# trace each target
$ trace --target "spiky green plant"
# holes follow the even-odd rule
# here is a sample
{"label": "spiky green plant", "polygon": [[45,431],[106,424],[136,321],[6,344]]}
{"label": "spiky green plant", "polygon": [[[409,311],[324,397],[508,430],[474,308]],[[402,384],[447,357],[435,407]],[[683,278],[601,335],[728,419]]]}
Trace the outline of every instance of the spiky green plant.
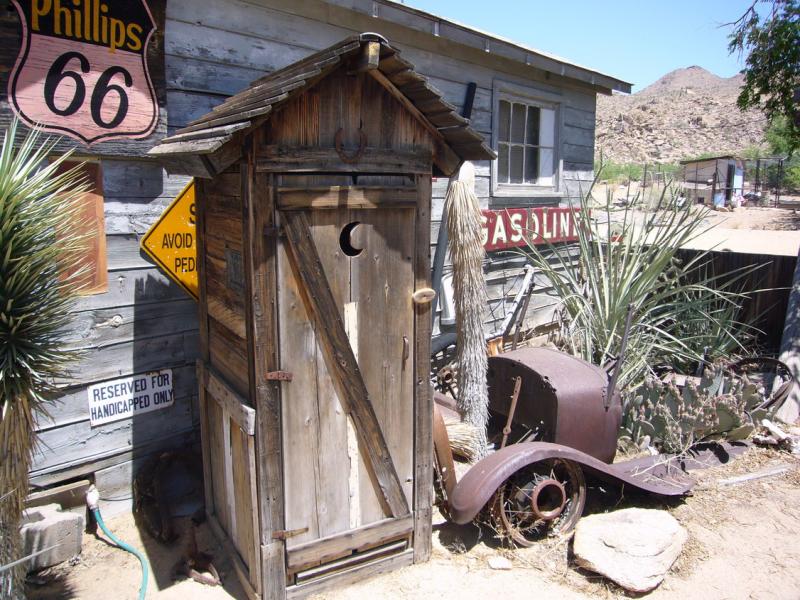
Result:
{"label": "spiky green plant", "polygon": [[[48,161],[58,140],[44,139],[32,131],[17,141],[18,124],[14,121],[5,131],[0,157],[0,494],[7,496],[0,503],[0,565],[9,564],[20,558],[19,524],[28,487],[28,477],[35,437],[34,425],[37,413],[44,412],[55,391],[55,380],[68,375],[67,367],[78,355],[63,349],[64,335],[82,271],[74,266],[85,240],[72,234],[79,224],[80,200],[88,188],[77,167],[59,174],[59,166],[67,156]],[[24,563],[0,574],[0,598],[23,597]]]}
{"label": "spiky green plant", "polygon": [[710,258],[708,252],[700,252],[690,259],[679,259],[678,250],[708,230],[702,211],[690,206],[679,208],[675,202],[671,186],[666,186],[657,204],[670,209],[649,213],[614,207],[609,196],[605,206],[590,208],[588,194],[574,210],[577,223],[577,256],[550,247],[548,252],[529,242],[529,256],[532,262],[550,282],[562,306],[562,343],[568,351],[594,364],[603,365],[617,359],[629,305],[633,311],[632,326],[618,384],[623,389],[641,382],[655,364],[674,366],[701,361],[704,347],[720,348],[720,339],[725,341],[725,350],[744,350],[739,333],[743,326],[734,319],[744,296],[733,289],[736,281],[750,272],[750,268],[717,275],[706,273]]}

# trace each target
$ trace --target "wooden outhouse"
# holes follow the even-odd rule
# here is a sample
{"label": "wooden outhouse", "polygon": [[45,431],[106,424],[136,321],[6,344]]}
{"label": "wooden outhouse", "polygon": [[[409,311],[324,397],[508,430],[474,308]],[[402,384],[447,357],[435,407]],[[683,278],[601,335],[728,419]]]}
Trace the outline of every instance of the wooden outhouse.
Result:
{"label": "wooden outhouse", "polygon": [[495,157],[480,135],[379,35],[362,33],[256,81],[153,149],[170,171],[195,176],[200,296],[199,300],[201,356],[198,366],[207,517],[227,548],[250,597],[298,596],[428,558],[431,544],[432,440],[429,353],[431,319],[429,297],[431,175],[452,175],[465,159],[486,160]]}

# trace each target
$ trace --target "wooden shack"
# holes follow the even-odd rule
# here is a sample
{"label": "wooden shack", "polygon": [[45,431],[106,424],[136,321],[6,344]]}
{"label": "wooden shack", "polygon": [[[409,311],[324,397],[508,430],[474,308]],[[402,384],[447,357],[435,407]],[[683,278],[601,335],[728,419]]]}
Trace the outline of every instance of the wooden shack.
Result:
{"label": "wooden shack", "polygon": [[451,176],[465,159],[488,160],[495,156],[480,136],[380,35],[362,33],[256,81],[152,150],[172,172],[195,176],[200,294],[199,298],[201,358],[198,363],[206,509],[212,527],[227,546],[250,597],[295,597],[428,558],[431,544],[432,437],[429,362],[431,305],[425,293],[430,273],[431,174]]}

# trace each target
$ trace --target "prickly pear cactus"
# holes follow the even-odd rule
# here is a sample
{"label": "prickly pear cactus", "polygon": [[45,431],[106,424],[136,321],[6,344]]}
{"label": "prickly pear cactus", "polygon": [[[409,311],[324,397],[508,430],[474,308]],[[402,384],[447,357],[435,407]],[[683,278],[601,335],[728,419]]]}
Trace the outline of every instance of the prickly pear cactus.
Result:
{"label": "prickly pear cactus", "polygon": [[720,365],[715,365],[705,371],[699,381],[689,377],[683,386],[650,377],[626,399],[622,436],[637,444],[648,438],[651,443],[663,452],[680,453],[685,451],[697,442],[717,439],[738,440],[745,439],[754,431],[754,423],[770,415],[766,409],[759,408],[766,399],[764,390],[748,380],[746,376],[736,376]]}

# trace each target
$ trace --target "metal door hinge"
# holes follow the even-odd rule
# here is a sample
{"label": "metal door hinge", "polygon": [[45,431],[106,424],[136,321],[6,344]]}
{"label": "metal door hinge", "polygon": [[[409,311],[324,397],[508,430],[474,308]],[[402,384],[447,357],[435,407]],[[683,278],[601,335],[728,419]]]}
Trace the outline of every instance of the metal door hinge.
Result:
{"label": "metal door hinge", "polygon": [[272,533],[272,539],[279,540],[285,540],[292,537],[296,536],[301,535],[309,531],[309,527],[300,528],[289,530],[277,530]]}
{"label": "metal door hinge", "polygon": [[292,381],[294,375],[290,372],[277,370],[279,371],[275,371],[267,372],[265,376],[266,380],[275,381]]}

